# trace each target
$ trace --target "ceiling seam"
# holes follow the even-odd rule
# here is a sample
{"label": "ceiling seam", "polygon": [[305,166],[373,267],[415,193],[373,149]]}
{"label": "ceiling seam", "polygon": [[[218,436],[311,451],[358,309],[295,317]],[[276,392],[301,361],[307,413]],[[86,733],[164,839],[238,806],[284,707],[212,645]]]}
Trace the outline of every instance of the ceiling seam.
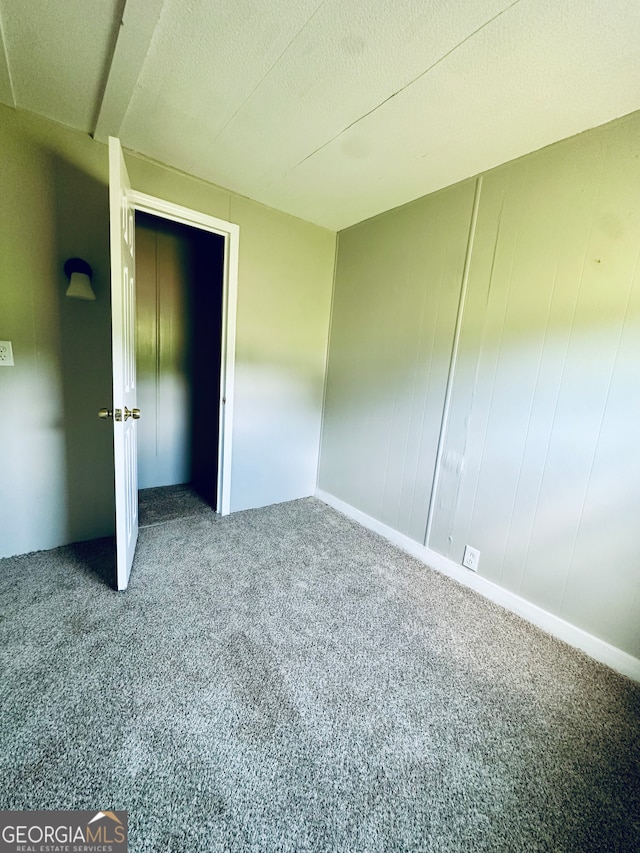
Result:
{"label": "ceiling seam", "polygon": [[292,37],[285,47],[235,111],[206,147],[195,159],[187,170],[190,174],[202,158],[204,158],[219,137],[231,123],[257,90],[271,73],[301,34],[328,1],[329,0],[322,0],[322,1],[300,28]]}
{"label": "ceiling seam", "polygon": [[96,131],[103,107],[117,46],[120,33],[124,24],[124,16],[127,0],[120,0],[118,11],[114,19],[113,27],[111,37],[111,46],[104,66],[92,119],[90,135],[95,138]]}
{"label": "ceiling seam", "polygon": [[2,44],[2,49],[4,54],[12,103],[13,108],[17,108],[17,103],[11,70],[11,66],[2,17],[2,13],[0,9],[0,40]]}
{"label": "ceiling seam", "polygon": [[[138,83],[143,71],[149,54],[156,38],[158,38],[158,30],[165,7],[166,0],[161,0],[160,9],[155,22],[153,32],[145,50],[145,55],[141,64],[134,84],[127,102],[127,106],[122,117],[120,124],[120,129],[124,126],[131,110],[135,94],[138,87]],[[117,43],[114,50],[114,60],[117,47]],[[124,13],[122,25],[124,26]]]}
{"label": "ceiling seam", "polygon": [[348,125],[297,163],[294,167],[283,174],[273,181],[261,187],[260,192],[264,191],[285,178],[305,162],[327,147],[349,130],[374,113],[387,103],[405,91],[433,70],[462,46],[491,24],[508,12],[523,0],[514,0],[510,5],[503,9],[459,42],[423,71],[396,91],[384,99],[374,107],[363,114]]}

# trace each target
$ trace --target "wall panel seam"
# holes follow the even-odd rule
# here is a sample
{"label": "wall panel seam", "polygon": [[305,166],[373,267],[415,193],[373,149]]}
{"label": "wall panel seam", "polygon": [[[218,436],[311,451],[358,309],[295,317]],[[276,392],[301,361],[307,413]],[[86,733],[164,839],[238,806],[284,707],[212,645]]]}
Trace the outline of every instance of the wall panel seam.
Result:
{"label": "wall panel seam", "polygon": [[16,108],[17,104],[12,72],[11,71],[11,65],[3,23],[1,12],[0,15],[0,44],[2,48],[2,52],[4,53],[8,79],[12,102],[10,106]]}
{"label": "wall panel seam", "polygon": [[340,232],[335,234],[334,247],[333,274],[327,333],[324,367],[323,388],[322,401],[316,470],[316,486],[319,486],[320,472],[325,420],[329,365],[334,309],[339,245],[340,239]]}
{"label": "wall panel seam", "polygon": [[436,503],[436,496],[440,478],[440,473],[446,433],[448,425],[455,374],[457,364],[463,318],[470,273],[471,259],[475,237],[483,178],[479,176],[476,183],[467,247],[463,271],[460,294],[448,373],[434,468],[434,474],[427,516],[426,528],[423,542],[428,548],[430,539]]}

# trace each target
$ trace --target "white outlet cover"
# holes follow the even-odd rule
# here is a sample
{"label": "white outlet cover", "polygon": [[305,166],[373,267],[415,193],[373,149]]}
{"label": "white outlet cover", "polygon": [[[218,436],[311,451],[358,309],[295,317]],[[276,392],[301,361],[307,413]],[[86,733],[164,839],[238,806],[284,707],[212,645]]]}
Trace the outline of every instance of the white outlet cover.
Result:
{"label": "white outlet cover", "polygon": [[14,361],[12,349],[12,345],[10,341],[0,341],[0,366],[14,366]]}
{"label": "white outlet cover", "polygon": [[480,551],[468,545],[465,548],[462,563],[463,566],[475,572],[477,572],[480,555]]}

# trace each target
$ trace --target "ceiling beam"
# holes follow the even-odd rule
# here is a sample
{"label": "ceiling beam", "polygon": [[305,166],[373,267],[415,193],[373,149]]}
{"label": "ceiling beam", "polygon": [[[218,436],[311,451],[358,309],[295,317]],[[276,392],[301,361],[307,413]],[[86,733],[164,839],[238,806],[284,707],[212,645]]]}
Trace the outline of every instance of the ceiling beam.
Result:
{"label": "ceiling beam", "polygon": [[104,142],[111,136],[118,136],[137,83],[164,4],[164,0],[127,0],[115,47],[93,137]]}

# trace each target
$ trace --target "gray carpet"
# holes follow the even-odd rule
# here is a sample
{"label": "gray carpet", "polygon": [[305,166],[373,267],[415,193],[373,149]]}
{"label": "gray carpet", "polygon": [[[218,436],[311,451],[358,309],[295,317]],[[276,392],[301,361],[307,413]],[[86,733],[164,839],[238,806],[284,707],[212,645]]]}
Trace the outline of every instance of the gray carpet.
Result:
{"label": "gray carpet", "polygon": [[111,543],[102,541],[0,561],[1,638],[2,642],[0,808],[128,809],[131,851],[406,851],[640,851],[640,688],[426,567],[315,500],[308,499],[225,517],[198,515],[142,530],[129,591],[116,594],[103,582],[112,570]]}
{"label": "gray carpet", "polygon": [[188,484],[177,485],[143,489],[139,491],[139,527],[144,527],[194,515],[210,513],[214,511],[204,499]]}

